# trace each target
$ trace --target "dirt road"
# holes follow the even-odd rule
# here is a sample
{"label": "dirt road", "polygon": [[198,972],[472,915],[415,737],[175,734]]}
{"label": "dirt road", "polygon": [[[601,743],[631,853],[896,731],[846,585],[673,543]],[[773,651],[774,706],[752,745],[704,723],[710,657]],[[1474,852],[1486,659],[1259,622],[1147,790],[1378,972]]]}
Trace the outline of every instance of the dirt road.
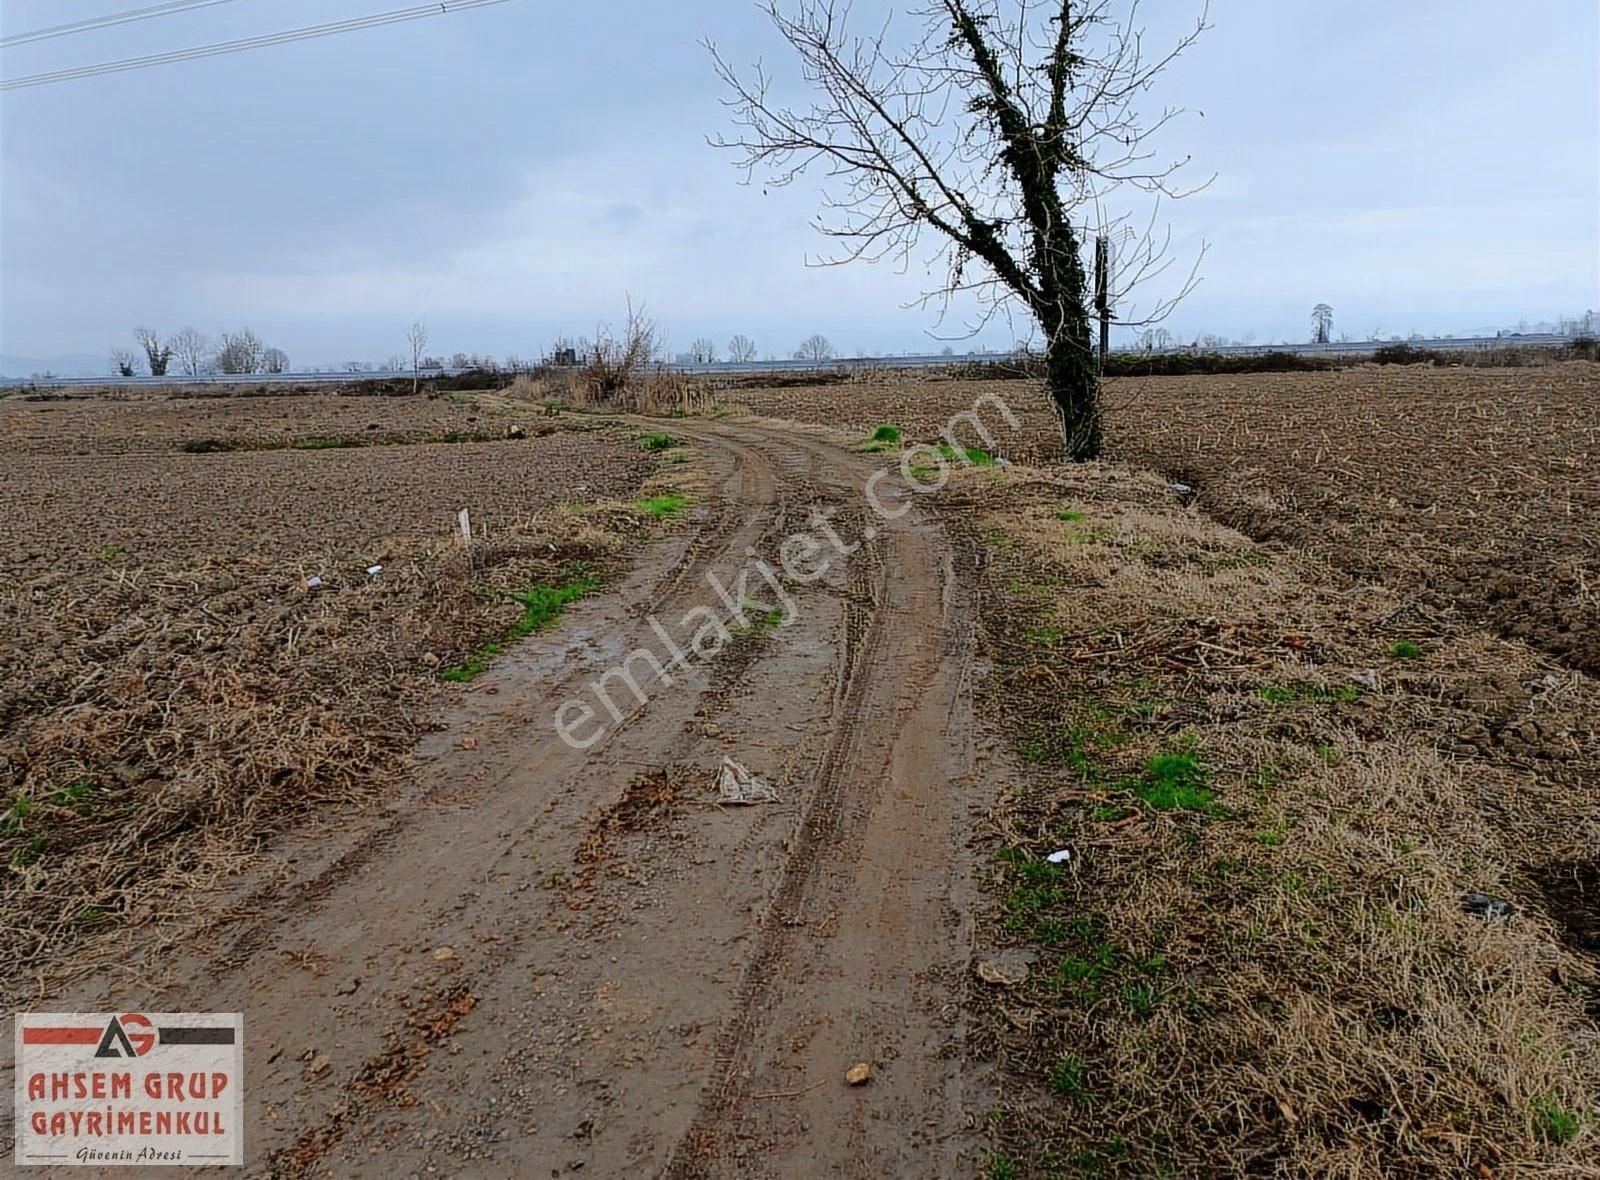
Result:
{"label": "dirt road", "polygon": [[[409,793],[357,826],[289,841],[222,905],[181,962],[145,963],[69,1002],[245,1012],[249,1174],[281,1176],[773,1176],[943,1175],[969,1171],[977,1149],[966,1112],[981,1106],[961,1068],[971,872],[963,833],[980,787],[970,737],[971,612],[957,548],[918,505],[890,521],[867,511],[868,457],[755,418],[674,423],[714,491],[699,498],[691,527],[642,554],[625,584],[570,609],[561,627],[523,642],[473,686],[426,747]],[[820,510],[851,554],[798,594],[793,626],[754,625],[713,661],[691,662],[585,751],[560,740],[554,709],[638,647],[662,648],[648,617],[676,621],[693,605],[717,606],[708,572],[731,586],[754,555],[775,563],[778,544]],[[772,781],[780,801],[743,808],[716,807],[712,781],[725,753]],[[850,1088],[843,1075],[858,1060],[871,1064],[870,1082]]]}

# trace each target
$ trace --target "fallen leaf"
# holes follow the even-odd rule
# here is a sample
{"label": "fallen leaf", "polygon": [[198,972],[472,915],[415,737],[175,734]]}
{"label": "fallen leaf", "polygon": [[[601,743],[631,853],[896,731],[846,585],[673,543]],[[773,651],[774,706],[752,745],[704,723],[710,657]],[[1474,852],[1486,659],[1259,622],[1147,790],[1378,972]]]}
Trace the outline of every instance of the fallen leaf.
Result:
{"label": "fallen leaf", "polygon": [[848,1070],[845,1075],[845,1080],[849,1086],[860,1086],[866,1083],[870,1077],[870,1065],[866,1062],[859,1062]]}
{"label": "fallen leaf", "polygon": [[306,1069],[306,1078],[316,1078],[331,1067],[331,1060],[326,1055],[318,1055]]}
{"label": "fallen leaf", "polygon": [[461,749],[469,751],[476,749],[478,744],[476,737],[466,737],[461,739],[459,744]]}
{"label": "fallen leaf", "polygon": [[446,946],[442,946],[435,950],[433,956],[436,961],[452,961],[457,959],[457,955],[453,948]]}

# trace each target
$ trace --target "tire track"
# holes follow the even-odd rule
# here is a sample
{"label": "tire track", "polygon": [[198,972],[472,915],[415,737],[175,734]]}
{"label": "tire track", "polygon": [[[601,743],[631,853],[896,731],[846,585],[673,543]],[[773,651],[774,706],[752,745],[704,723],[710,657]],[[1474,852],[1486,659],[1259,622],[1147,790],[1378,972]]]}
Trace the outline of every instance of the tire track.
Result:
{"label": "tire track", "polygon": [[[685,1180],[713,1173],[722,1142],[736,1129],[754,1078],[777,1063],[767,1047],[811,1019],[791,993],[805,994],[784,977],[801,944],[818,940],[806,911],[848,893],[885,776],[874,771],[870,749],[881,749],[887,737],[871,724],[881,719],[899,730],[912,721],[916,704],[930,694],[906,689],[895,675],[926,676],[937,661],[918,649],[918,640],[927,641],[920,625],[933,624],[938,654],[957,653],[956,690],[938,704],[944,721],[951,717],[966,683],[966,649],[970,642],[968,606],[956,583],[954,561],[938,530],[914,520],[889,530],[884,544],[864,540],[850,568],[840,646],[831,739],[814,769],[814,786],[778,888],[763,919],[756,946],[741,976],[732,1013],[717,1036],[712,1067],[691,1120],[665,1160],[660,1173],[669,1180]],[[915,609],[918,595],[937,589],[937,612],[922,605],[908,627],[906,607],[889,603],[891,570],[902,574],[915,563],[900,560],[912,546],[925,541],[939,547],[943,561],[935,564],[937,585],[901,586]],[[842,463],[811,440],[786,439],[805,454],[808,481],[820,467],[860,471],[859,460]],[[863,1165],[870,1149],[853,1133],[847,1149],[851,1165]],[[797,1172],[772,1174],[816,1175],[809,1163]],[[786,1033],[772,1034],[774,1023]]]}

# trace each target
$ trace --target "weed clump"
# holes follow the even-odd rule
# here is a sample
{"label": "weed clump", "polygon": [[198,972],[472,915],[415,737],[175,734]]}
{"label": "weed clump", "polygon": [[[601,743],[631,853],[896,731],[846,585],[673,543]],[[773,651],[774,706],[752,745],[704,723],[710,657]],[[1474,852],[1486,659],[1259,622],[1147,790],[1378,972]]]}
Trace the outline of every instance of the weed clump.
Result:
{"label": "weed clump", "polygon": [[678,492],[671,492],[636,500],[633,507],[657,520],[670,519],[682,515],[688,503],[688,496]]}
{"label": "weed clump", "polygon": [[491,596],[515,602],[523,607],[523,614],[502,638],[484,645],[461,665],[444,671],[441,675],[444,680],[456,683],[470,682],[486,671],[495,657],[499,655],[511,644],[558,621],[566,605],[592,591],[600,584],[597,577],[583,576],[559,585],[541,585],[524,592],[496,591]]}

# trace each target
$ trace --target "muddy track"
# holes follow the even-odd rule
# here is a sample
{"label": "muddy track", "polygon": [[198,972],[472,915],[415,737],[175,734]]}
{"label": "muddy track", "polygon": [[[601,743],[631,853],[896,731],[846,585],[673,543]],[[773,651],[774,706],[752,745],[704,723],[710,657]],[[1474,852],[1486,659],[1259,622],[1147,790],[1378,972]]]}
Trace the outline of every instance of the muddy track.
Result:
{"label": "muddy track", "polygon": [[[863,493],[870,461],[816,436],[752,419],[676,422],[712,487],[688,528],[646,551],[624,585],[573,608],[561,628],[519,645],[466,694],[422,750],[414,785],[386,811],[337,834],[285,840],[268,866],[225,898],[179,962],[147,966],[139,1005],[246,1012],[249,1174],[278,1176],[539,1175],[789,1176],[946,1174],[971,1163],[959,1017],[968,957],[962,917],[972,890],[964,833],[975,781],[969,744],[970,599],[953,547],[930,514],[885,484],[884,501],[906,509],[892,521],[868,513]],[[656,635],[648,624],[715,603],[706,575],[731,583],[754,556],[775,563],[779,543],[821,508],[851,553],[796,594],[795,623],[759,636],[726,672],[692,662],[627,709],[588,751],[564,745],[551,726],[555,708]],[[711,783],[723,754],[735,756],[779,787],[778,804],[718,809]],[[62,1003],[117,1006],[135,999],[116,981]],[[872,1065],[872,1081],[854,1089],[842,1077],[857,1060]]]}

